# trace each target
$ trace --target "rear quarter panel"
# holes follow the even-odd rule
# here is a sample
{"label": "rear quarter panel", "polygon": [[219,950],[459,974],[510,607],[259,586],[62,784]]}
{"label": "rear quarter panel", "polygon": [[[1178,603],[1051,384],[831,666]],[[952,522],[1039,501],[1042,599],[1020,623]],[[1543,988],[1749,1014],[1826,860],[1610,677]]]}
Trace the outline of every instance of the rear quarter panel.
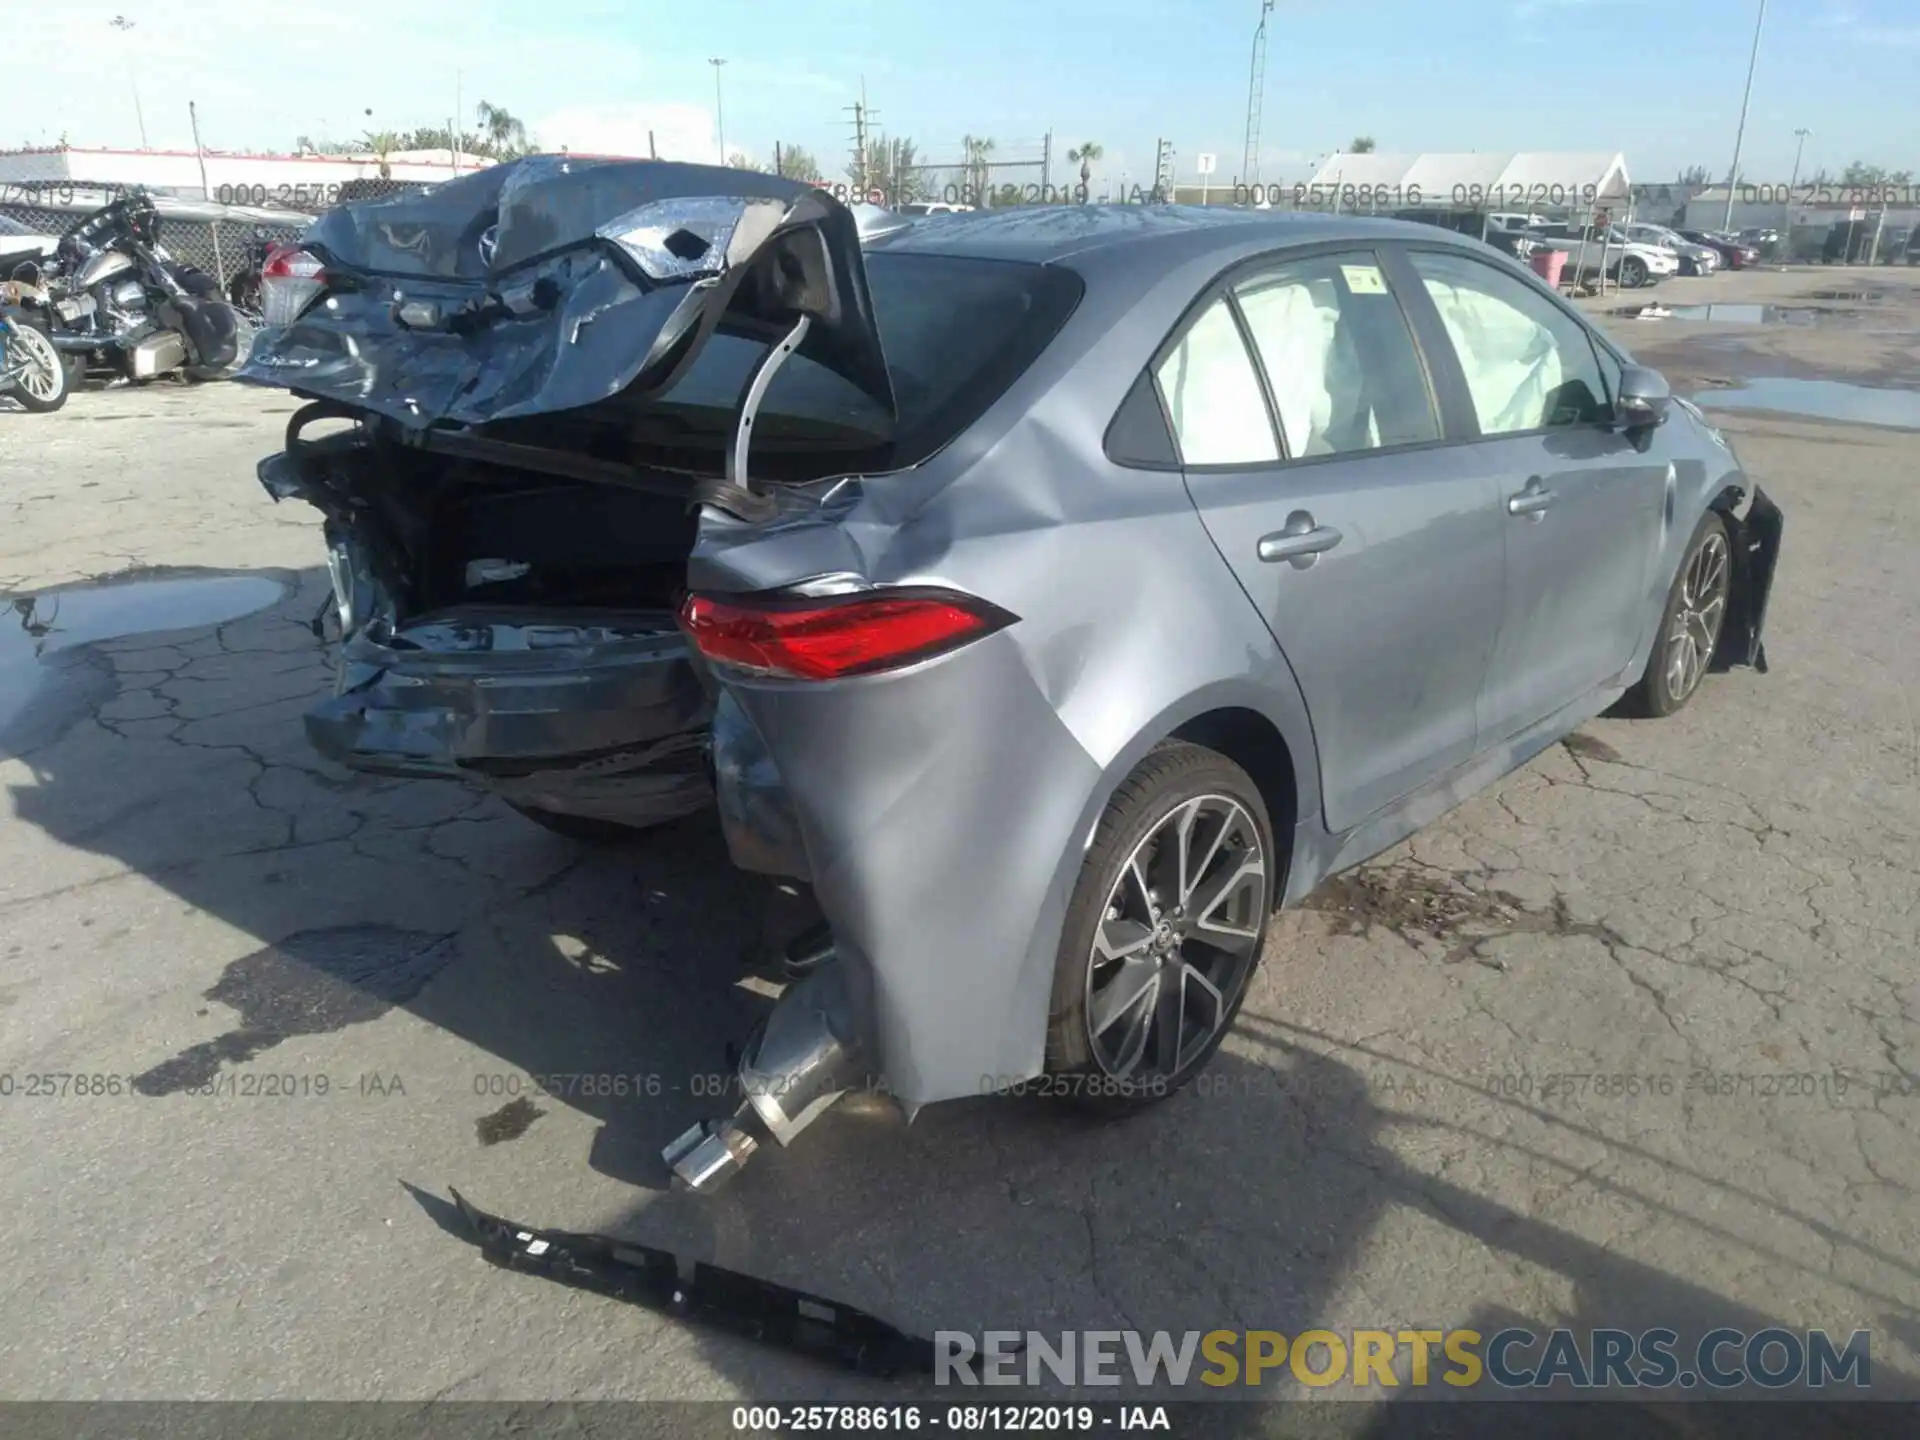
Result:
{"label": "rear quarter panel", "polygon": [[841,570],[876,583],[950,586],[982,597],[1020,617],[1011,628],[955,653],[896,673],[825,684],[725,680],[786,784],[820,904],[865,991],[866,1017],[888,1085],[910,1108],[1039,1072],[1061,922],[1092,831],[1113,790],[1148,749],[1189,718],[1222,705],[1252,709],[1272,719],[1294,754],[1301,813],[1318,807],[1311,733],[1295,680],[1198,519],[1179,473],[1115,467],[1101,452],[1105,428],[1134,378],[1193,292],[1225,262],[1201,263],[1123,299],[1094,286],[1053,346],[969,434],[921,470],[868,479],[843,519],[767,531],[709,516],[689,574],[695,588],[760,589]]}

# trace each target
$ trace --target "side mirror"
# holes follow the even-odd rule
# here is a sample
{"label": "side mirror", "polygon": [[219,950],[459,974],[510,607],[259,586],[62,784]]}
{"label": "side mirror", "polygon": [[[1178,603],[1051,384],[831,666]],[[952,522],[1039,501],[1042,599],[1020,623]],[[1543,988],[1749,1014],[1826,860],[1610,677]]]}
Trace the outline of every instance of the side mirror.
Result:
{"label": "side mirror", "polygon": [[1623,367],[1615,410],[1616,423],[1622,430],[1633,431],[1660,425],[1667,419],[1671,400],[1671,389],[1665,377],[1658,371],[1645,367],[1631,365]]}

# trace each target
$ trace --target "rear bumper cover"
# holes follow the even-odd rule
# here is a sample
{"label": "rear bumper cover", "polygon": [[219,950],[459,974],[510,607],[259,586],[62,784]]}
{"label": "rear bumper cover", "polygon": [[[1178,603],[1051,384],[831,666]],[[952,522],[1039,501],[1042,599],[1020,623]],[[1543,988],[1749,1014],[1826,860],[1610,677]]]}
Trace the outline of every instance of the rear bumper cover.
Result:
{"label": "rear bumper cover", "polygon": [[1088,804],[1101,790],[1102,768],[1075,737],[1009,637],[1002,634],[908,671],[821,686],[729,679],[712,731],[720,813],[731,853],[742,867],[809,880],[846,973],[853,1024],[886,1089],[910,1115],[926,1104],[985,1093],[1041,1072],[1059,932],[1089,833]]}
{"label": "rear bumper cover", "polygon": [[450,614],[413,621],[388,645],[358,634],[344,644],[335,694],[308,713],[305,727],[317,751],[351,768],[381,774],[480,780],[515,805],[642,826],[676,819],[712,803],[704,751],[711,704],[691,665],[686,643],[666,617],[507,617]]}

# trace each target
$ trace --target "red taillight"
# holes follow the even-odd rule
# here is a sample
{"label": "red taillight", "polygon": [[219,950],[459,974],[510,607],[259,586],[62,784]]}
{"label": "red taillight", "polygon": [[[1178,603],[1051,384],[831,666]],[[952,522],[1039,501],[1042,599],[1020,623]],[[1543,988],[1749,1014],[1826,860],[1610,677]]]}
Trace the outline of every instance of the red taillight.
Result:
{"label": "red taillight", "polygon": [[283,243],[272,246],[262,267],[262,278],[303,279],[321,278],[324,274],[323,264],[318,258],[291,243]]}
{"label": "red taillight", "polygon": [[865,592],[826,599],[754,596],[721,598],[693,593],[682,603],[679,622],[707,660],[761,674],[801,679],[825,680],[884,671],[942,654],[1013,623],[1014,616],[973,597],[949,591],[898,590]]}
{"label": "red taillight", "polygon": [[281,244],[271,248],[263,263],[261,273],[261,306],[264,319],[270,326],[290,325],[327,286],[327,277],[323,264],[319,258],[293,244]]}

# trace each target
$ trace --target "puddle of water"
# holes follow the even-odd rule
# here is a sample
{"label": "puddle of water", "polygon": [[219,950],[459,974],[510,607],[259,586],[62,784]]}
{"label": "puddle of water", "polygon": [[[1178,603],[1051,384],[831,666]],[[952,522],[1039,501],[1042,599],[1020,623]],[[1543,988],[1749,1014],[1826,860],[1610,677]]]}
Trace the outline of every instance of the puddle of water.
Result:
{"label": "puddle of water", "polygon": [[102,640],[207,627],[249,615],[276,603],[285,592],[280,582],[264,576],[199,573],[169,577],[99,581],[22,594],[0,594],[0,737],[6,737],[0,749],[16,753],[30,745],[16,731],[18,722],[45,699],[42,688],[68,653]]}
{"label": "puddle of water", "polygon": [[1684,321],[1731,325],[1788,325],[1806,327],[1833,325],[1859,329],[1865,318],[1858,312],[1820,306],[1717,302],[1666,306],[1655,301],[1652,305],[1623,306],[1611,313],[1624,318]]}
{"label": "puddle of water", "polygon": [[1920,391],[1878,388],[1835,381],[1765,377],[1747,380],[1733,389],[1700,391],[1693,399],[1703,408],[1760,410],[1888,428],[1920,430]]}
{"label": "puddle of water", "polygon": [[1710,303],[1671,306],[1671,319],[1733,324],[1785,324],[1812,325],[1845,317],[1809,308],[1745,303]]}

